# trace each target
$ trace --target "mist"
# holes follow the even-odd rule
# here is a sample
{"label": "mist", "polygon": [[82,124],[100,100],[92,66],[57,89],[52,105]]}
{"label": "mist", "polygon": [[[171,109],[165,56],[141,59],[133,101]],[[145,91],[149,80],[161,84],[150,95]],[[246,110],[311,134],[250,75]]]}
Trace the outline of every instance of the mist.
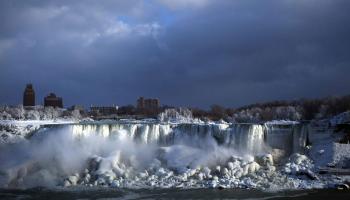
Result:
{"label": "mist", "polygon": [[[115,130],[102,126],[97,129],[80,129],[79,125],[73,126],[61,126],[54,128],[47,128],[41,129],[32,136],[29,140],[25,140],[15,145],[7,145],[1,146],[0,157],[1,162],[0,166],[1,178],[0,185],[4,187],[23,188],[41,186],[49,187],[62,186],[67,177],[76,174],[81,174],[87,170],[95,176],[114,173],[121,176],[126,173],[132,177],[156,164],[176,173],[183,173],[190,168],[194,169],[202,167],[214,167],[225,162],[231,155],[239,155],[235,149],[219,145],[215,139],[209,135],[187,134],[178,130],[168,130],[165,125],[137,125],[124,127],[120,126]],[[91,167],[93,162],[98,162],[97,166]],[[161,131],[167,130],[171,132],[166,133]],[[95,172],[90,172],[94,167]]]}

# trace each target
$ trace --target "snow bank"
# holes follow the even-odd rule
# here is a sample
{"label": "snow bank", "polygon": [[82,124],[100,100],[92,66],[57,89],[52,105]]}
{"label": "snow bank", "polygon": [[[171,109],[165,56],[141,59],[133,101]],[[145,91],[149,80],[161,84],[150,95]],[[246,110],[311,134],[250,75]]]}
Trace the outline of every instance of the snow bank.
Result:
{"label": "snow bank", "polygon": [[309,135],[308,140],[310,141],[310,145],[307,152],[308,154],[315,162],[316,167],[325,167],[329,166],[341,168],[345,167],[348,168],[350,167],[347,163],[349,163],[350,159],[350,144],[342,144],[338,143],[343,137],[345,133],[339,132],[334,132],[334,129],[330,127],[328,128],[321,127],[321,128],[317,127],[313,127]]}
{"label": "snow bank", "polygon": [[76,123],[76,121],[69,120],[63,119],[57,119],[55,120],[0,120],[0,144],[9,143],[17,143],[23,140],[34,132],[38,130],[39,130],[42,125],[67,124]]}

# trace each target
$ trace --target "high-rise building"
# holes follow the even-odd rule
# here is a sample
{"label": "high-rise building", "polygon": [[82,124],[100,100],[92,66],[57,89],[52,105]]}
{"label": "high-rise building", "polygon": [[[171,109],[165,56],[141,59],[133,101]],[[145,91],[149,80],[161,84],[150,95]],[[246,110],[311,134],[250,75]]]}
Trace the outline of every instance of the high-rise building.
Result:
{"label": "high-rise building", "polygon": [[160,103],[159,99],[146,99],[142,97],[140,97],[137,101],[137,109],[141,109],[154,110],[158,109],[160,107]]}
{"label": "high-rise building", "polygon": [[35,94],[32,84],[27,84],[23,95],[23,106],[35,106]]}
{"label": "high-rise building", "polygon": [[49,95],[44,98],[44,106],[47,107],[51,106],[52,107],[56,107],[63,108],[63,101],[61,97],[57,97],[54,93],[50,93]]}

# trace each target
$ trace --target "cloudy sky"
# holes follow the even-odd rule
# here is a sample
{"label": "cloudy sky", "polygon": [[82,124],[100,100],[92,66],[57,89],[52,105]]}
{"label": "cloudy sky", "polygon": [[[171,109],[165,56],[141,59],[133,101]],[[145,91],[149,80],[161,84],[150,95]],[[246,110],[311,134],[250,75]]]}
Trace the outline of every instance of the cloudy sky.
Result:
{"label": "cloudy sky", "polygon": [[279,99],[294,99],[304,97],[312,98],[325,96],[350,94],[350,0],[191,0],[95,0],[75,1],[3,0],[0,3],[0,104],[20,104],[24,88],[26,83],[33,83],[37,96],[37,103],[42,103],[44,96],[52,91],[63,97],[65,106],[74,104],[95,105],[106,105],[115,103],[119,105],[134,104],[138,96],[158,97],[163,104],[182,106],[194,106],[206,108],[214,103],[232,107],[258,102]]}

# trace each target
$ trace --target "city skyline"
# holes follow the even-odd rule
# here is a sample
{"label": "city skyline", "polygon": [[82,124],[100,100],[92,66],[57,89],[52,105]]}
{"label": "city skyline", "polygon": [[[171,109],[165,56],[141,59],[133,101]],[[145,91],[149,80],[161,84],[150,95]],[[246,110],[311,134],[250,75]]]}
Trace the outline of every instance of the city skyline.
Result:
{"label": "city skyline", "polygon": [[[91,104],[87,106],[79,103],[70,105],[63,106],[63,98],[58,96],[52,92],[48,93],[48,95],[44,97],[43,103],[36,103],[36,99],[37,99],[33,85],[34,84],[28,83],[25,88],[23,94],[22,105],[25,107],[29,107],[41,105],[45,107],[49,107],[50,106],[64,108],[73,109],[73,111],[75,106],[79,109],[84,110],[84,106],[88,109],[90,106],[90,110],[95,110],[102,109],[107,110],[109,113],[111,108],[114,112],[118,111],[118,107],[122,107],[124,109],[130,109],[130,106],[139,111],[146,110],[160,111],[161,109],[168,108],[176,108],[176,106],[167,104],[161,104],[159,98],[152,98],[141,96],[139,96],[135,103],[130,103],[123,105],[113,103],[108,105],[97,105]],[[317,98],[311,99],[303,98],[291,100],[274,100],[267,102],[259,102],[255,104],[249,104],[234,108],[232,107],[225,107],[229,110],[236,109],[243,109],[249,107],[269,105],[293,105],[304,102],[316,102],[320,103],[322,101],[333,101],[333,103],[336,101],[347,101],[350,95],[346,95],[342,96],[329,96],[321,98]],[[212,111],[218,108],[221,109],[226,109],[222,105],[212,104],[210,107],[211,111]],[[199,107],[186,107],[191,109],[200,110]],[[6,105],[9,106],[17,106],[15,105]]]}
{"label": "city skyline", "polygon": [[[37,97],[35,91],[34,87],[32,83],[27,83],[23,93],[22,105],[25,107],[31,107],[39,105],[42,105],[46,107],[57,107],[61,108],[68,107],[80,106],[82,105],[78,103],[76,104],[67,106],[63,106],[63,98],[58,96],[53,92],[48,93],[43,99],[43,103],[39,103],[42,101],[35,101],[38,99],[42,99]],[[161,106],[160,102],[158,98],[145,98],[141,96],[136,101],[135,108],[142,110],[145,109],[157,109]],[[118,107],[116,104],[108,105],[96,105],[90,104],[90,109],[93,108],[97,109],[100,107],[108,106],[105,108]]]}

